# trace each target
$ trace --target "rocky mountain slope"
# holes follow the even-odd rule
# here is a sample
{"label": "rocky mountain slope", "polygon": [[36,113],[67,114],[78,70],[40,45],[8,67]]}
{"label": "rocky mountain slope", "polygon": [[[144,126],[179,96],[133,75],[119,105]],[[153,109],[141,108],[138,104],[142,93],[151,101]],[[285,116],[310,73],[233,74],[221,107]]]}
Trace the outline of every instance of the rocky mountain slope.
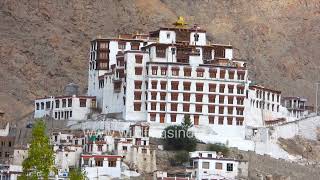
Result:
{"label": "rocky mountain slope", "polygon": [[81,85],[84,91],[87,79],[87,65],[89,45],[89,41],[98,35],[110,36],[125,32],[149,31],[161,26],[169,25],[181,14],[191,25],[195,23],[199,24],[208,31],[211,40],[217,43],[232,43],[235,48],[235,54],[238,58],[247,59],[251,70],[251,78],[267,86],[282,90],[284,95],[299,95],[308,97],[314,104],[315,81],[320,80],[320,53],[319,49],[320,41],[320,2],[316,0],[195,0],[134,0],[60,0],[56,1],[44,0],[0,0],[0,108],[7,112],[11,119],[16,119],[31,111],[33,107],[32,100],[37,97],[41,96],[61,93],[65,84],[72,81]]}

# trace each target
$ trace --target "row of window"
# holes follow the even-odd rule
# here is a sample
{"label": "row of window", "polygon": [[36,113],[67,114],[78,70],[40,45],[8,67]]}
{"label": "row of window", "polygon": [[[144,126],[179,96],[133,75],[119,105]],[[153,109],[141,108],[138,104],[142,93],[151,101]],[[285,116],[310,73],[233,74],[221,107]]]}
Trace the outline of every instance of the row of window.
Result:
{"label": "row of window", "polygon": [[[103,165],[104,160],[102,159],[97,158],[96,160],[95,158],[95,164],[91,163],[94,161],[90,161],[88,159],[84,159],[83,161],[83,165],[86,166],[94,167],[95,166],[102,167]],[[108,159],[108,167],[116,167],[116,160],[114,160]],[[90,162],[90,164],[88,163]]]}
{"label": "row of window", "polygon": [[259,101],[251,100],[251,106],[254,107],[261,109],[265,109],[267,110],[279,112],[279,107],[281,106],[277,105],[268,103],[262,102],[264,101]]}
{"label": "row of window", "polygon": [[[208,113],[215,113],[215,110],[216,106],[212,105],[208,105],[196,104],[192,106],[196,107],[195,108],[195,112],[200,113],[202,113],[204,108],[207,107],[208,109]],[[229,106],[227,107],[226,108],[226,112],[231,115],[233,115],[234,109],[236,110],[236,114],[239,115],[243,115],[244,109],[243,107],[237,107]],[[160,111],[166,111],[166,103],[151,103],[150,111],[151,110],[156,111],[157,109],[157,104],[158,106]],[[178,109],[178,103],[170,103],[170,111],[177,111]],[[183,112],[190,112],[190,104],[182,104]],[[219,114],[224,114],[225,110],[225,107],[223,106],[218,106],[218,110]],[[134,103],[135,108],[133,109],[138,110],[140,105],[140,109],[141,107],[141,103]]]}
{"label": "row of window", "polygon": [[60,112],[55,112],[54,114],[54,118],[59,120],[60,119],[68,119],[72,117],[72,111],[62,111]]}
{"label": "row of window", "polygon": [[280,95],[278,94],[276,94],[269,92],[266,93],[265,91],[257,90],[256,93],[256,98],[260,98],[261,99],[265,98],[265,100],[270,100],[275,102],[279,102],[280,104]]}
{"label": "row of window", "polygon": [[[204,97],[207,98],[209,103],[215,103],[216,101],[216,99],[218,99],[218,103],[223,104],[225,104],[225,99],[226,99],[228,104],[232,104],[236,103],[238,105],[243,105],[244,103],[244,97],[231,96],[217,95],[212,94],[206,95],[198,93],[197,94],[187,93],[180,93],[181,94],[182,94],[183,99],[181,100],[185,101],[190,102],[191,96],[194,96],[195,98],[195,102],[203,102]],[[166,100],[177,101],[179,100],[179,93],[175,93],[175,92],[170,93],[162,92],[150,92],[151,97],[150,98],[149,100],[157,100],[158,93],[160,96],[160,100],[165,102],[167,94],[170,94],[170,100],[169,98]],[[135,91],[134,94],[134,100],[141,100],[142,98],[142,92],[140,91]],[[146,99],[148,99],[148,95],[146,93]]]}
{"label": "row of window", "polygon": [[[220,69],[219,79],[227,79],[225,78],[231,79],[235,79],[235,74],[238,74],[237,75],[237,79],[240,80],[244,80],[245,73],[246,72],[241,70],[240,72],[238,69],[237,73],[233,70],[228,70]],[[203,68],[197,68],[196,71],[196,77],[204,77],[205,75],[205,71],[207,71]],[[180,71],[180,67],[171,67],[171,75],[174,76],[179,76]],[[217,69],[209,69],[209,77],[212,78],[217,78],[218,76]],[[183,68],[184,76],[187,77],[191,77],[192,71],[192,69],[190,68]],[[151,74],[154,75],[158,75],[158,71],[159,67],[157,66],[152,66],[151,69],[152,70]],[[160,75],[167,75],[167,67],[160,67]],[[142,75],[138,73],[141,71],[136,71],[136,75]],[[141,67],[136,67],[136,70],[140,68]],[[227,75],[228,73],[228,77]]]}
{"label": "row of window", "polygon": [[51,108],[51,101],[46,101],[48,102],[37,102],[36,105],[36,110],[40,110],[49,109]]}
{"label": "row of window", "polygon": [[[216,92],[218,86],[219,93],[225,93],[225,92],[227,89],[227,93],[234,93],[236,86],[236,90],[237,94],[244,94],[244,88],[246,88],[242,85],[234,85],[230,84],[228,85],[224,84],[220,84],[218,85],[213,83],[209,83],[208,85],[208,89],[205,90],[207,92]],[[179,83],[183,84],[183,91],[191,91],[192,84],[195,85],[196,91],[204,91],[204,87],[204,83],[193,83],[189,81],[180,82],[178,81],[171,81],[170,84],[171,90],[179,90]],[[160,89],[163,90],[167,90],[167,81],[162,81],[152,80],[151,83],[151,89],[158,89],[158,85],[160,82]],[[141,89],[142,85],[142,81],[135,81],[134,83],[135,89]],[[147,82],[146,85],[147,86],[148,86]]]}
{"label": "row of window", "polygon": [[[207,117],[208,123],[209,124],[213,124],[224,125],[225,119],[226,117],[226,121],[227,125],[234,125],[233,117],[228,117],[220,116],[217,118],[217,122],[215,122],[215,116],[211,115]],[[159,113],[150,113],[150,121],[151,121],[155,122],[158,115],[159,119],[160,124],[161,123],[165,123],[165,114],[163,113],[157,114]],[[244,121],[244,118],[242,117],[237,117],[235,120],[235,125],[240,126],[242,126]],[[189,117],[192,119],[193,117],[193,121],[194,125],[199,125],[199,115],[194,115]],[[177,114],[170,114],[170,122],[177,122]]]}
{"label": "row of window", "polygon": [[[233,171],[233,167],[234,167],[233,163],[226,163],[226,170],[230,172]],[[210,163],[212,162],[208,162],[204,161],[203,163],[202,161],[202,169],[210,169]],[[215,169],[220,170],[224,169],[223,168],[223,163],[217,162],[213,163],[215,164]],[[195,167],[193,168],[198,168],[198,161],[195,161],[193,165]]]}

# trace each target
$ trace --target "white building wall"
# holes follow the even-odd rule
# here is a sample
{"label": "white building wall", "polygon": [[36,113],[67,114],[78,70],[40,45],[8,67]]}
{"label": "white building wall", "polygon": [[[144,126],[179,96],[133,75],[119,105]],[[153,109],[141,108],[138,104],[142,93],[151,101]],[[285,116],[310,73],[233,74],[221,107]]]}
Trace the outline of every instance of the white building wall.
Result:
{"label": "white building wall", "polygon": [[[201,46],[206,45],[206,33],[202,32],[191,32],[190,35],[190,45],[194,45]],[[197,33],[199,36],[197,43],[196,41],[195,43],[195,37],[193,36]]]}
{"label": "white building wall", "polygon": [[160,43],[164,43],[168,44],[175,43],[176,41],[176,33],[173,31],[160,30],[159,35],[159,41]]}
{"label": "white building wall", "polygon": [[233,58],[233,49],[229,48],[226,48],[225,51],[225,58],[229,59],[230,60],[234,59]]}

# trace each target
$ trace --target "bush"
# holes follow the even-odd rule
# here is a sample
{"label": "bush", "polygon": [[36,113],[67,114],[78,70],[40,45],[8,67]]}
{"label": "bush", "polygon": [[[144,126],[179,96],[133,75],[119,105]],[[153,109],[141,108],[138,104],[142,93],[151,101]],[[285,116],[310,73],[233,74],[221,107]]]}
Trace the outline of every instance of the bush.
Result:
{"label": "bush", "polygon": [[180,166],[190,161],[189,153],[186,151],[178,151],[174,156],[174,158],[170,159],[170,162],[172,166]]}
{"label": "bush", "polygon": [[214,144],[208,144],[207,151],[214,151],[218,153],[219,152],[221,152],[224,156],[228,156],[229,154],[229,148],[225,145],[221,143],[216,143]]}

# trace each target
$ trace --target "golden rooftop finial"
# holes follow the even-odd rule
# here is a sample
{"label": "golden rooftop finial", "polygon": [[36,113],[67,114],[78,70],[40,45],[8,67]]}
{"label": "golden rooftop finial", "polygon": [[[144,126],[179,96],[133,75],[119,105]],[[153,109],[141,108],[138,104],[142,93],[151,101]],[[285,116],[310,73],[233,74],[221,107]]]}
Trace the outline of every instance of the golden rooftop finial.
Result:
{"label": "golden rooftop finial", "polygon": [[177,21],[174,23],[172,24],[179,28],[186,28],[184,27],[188,24],[186,23],[185,22],[184,17],[180,16],[179,16]]}

